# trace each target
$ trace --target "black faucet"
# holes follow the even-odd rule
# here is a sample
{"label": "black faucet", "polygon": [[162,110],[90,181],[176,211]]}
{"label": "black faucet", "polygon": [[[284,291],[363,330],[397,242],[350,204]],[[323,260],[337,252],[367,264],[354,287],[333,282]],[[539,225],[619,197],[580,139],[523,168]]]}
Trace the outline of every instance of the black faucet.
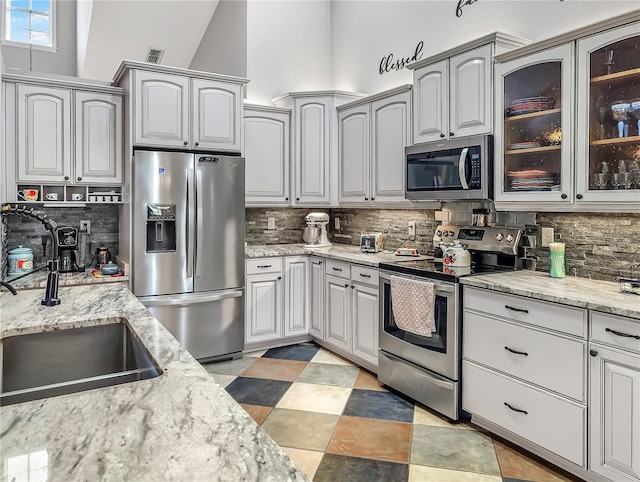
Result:
{"label": "black faucet", "polygon": [[[61,301],[58,295],[60,261],[58,257],[58,245],[55,232],[57,225],[54,221],[50,220],[47,216],[39,211],[23,206],[3,204],[0,209],[0,215],[4,216],[9,215],[19,215],[33,218],[41,222],[46,230],[50,231],[52,238],[52,259],[47,260],[47,265],[14,278],[13,281],[23,278],[41,270],[48,269],[47,284],[44,296],[40,303],[45,306],[54,306],[59,305]],[[16,290],[7,282],[0,281],[1,286],[5,286],[13,295],[17,294]]]}

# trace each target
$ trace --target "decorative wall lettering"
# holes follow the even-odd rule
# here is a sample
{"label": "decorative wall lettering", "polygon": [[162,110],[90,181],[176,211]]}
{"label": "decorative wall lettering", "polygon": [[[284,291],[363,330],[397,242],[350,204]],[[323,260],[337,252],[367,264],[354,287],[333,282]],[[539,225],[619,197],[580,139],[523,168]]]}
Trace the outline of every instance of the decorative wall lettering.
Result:
{"label": "decorative wall lettering", "polygon": [[398,71],[404,68],[406,64],[417,61],[421,59],[423,55],[422,51],[424,43],[425,42],[421,41],[416,45],[414,52],[412,56],[406,58],[404,57],[398,60],[394,60],[393,54],[390,54],[382,58],[379,67],[379,75],[390,72],[392,70]]}
{"label": "decorative wall lettering", "polygon": [[478,1],[479,0],[458,0],[456,11],[456,15],[457,17],[461,17],[463,12],[462,8],[468,5],[470,5]]}

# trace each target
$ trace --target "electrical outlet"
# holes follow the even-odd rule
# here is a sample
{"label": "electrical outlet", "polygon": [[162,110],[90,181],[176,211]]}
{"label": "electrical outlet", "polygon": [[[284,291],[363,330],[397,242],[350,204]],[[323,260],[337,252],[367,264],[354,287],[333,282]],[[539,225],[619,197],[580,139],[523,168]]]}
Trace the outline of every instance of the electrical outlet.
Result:
{"label": "electrical outlet", "polygon": [[90,235],[91,227],[91,221],[89,220],[81,220],[79,230],[82,231],[86,231],[88,235],[89,233]]}
{"label": "electrical outlet", "polygon": [[267,228],[268,230],[272,230],[276,229],[275,220],[275,218],[273,217],[268,217],[268,224]]}
{"label": "electrical outlet", "polygon": [[340,228],[340,218],[336,218],[338,217],[334,218],[334,228],[337,230],[341,229]]}
{"label": "electrical outlet", "polygon": [[408,230],[407,228],[409,238],[415,239],[416,231],[416,222],[414,221],[409,221],[408,224]]}
{"label": "electrical outlet", "polygon": [[541,245],[544,247],[549,247],[550,243],[554,242],[554,229],[552,228],[545,228],[543,227],[541,231]]}

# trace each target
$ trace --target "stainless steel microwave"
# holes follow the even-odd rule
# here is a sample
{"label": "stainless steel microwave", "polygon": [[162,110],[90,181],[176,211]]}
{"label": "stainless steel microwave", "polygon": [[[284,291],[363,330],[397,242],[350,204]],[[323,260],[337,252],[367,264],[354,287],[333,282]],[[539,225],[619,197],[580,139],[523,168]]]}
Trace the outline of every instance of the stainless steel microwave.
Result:
{"label": "stainless steel microwave", "polygon": [[405,198],[413,201],[430,200],[474,200],[493,199],[493,136],[485,135],[438,141],[405,147]]}

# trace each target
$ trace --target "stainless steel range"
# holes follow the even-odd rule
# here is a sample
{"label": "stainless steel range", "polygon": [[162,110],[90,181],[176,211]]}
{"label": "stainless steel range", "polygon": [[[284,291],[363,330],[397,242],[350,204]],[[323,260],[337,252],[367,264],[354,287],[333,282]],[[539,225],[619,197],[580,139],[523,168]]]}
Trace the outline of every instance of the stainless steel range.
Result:
{"label": "stainless steel range", "polygon": [[[461,378],[462,292],[459,280],[464,276],[521,269],[522,230],[514,228],[439,226],[433,238],[436,258],[428,260],[412,260],[400,259],[396,262],[380,264],[380,312],[378,378],[384,384],[439,412],[454,421],[467,417],[461,409]],[[431,294],[430,301],[423,305],[425,310],[432,310],[430,330],[415,331],[409,328],[394,317],[393,292],[401,293],[403,298],[412,297],[416,293],[402,293],[400,286],[412,286],[406,280],[418,281],[413,286],[425,285]],[[468,249],[471,260],[470,266],[453,266],[442,262],[442,247],[456,240]]]}

